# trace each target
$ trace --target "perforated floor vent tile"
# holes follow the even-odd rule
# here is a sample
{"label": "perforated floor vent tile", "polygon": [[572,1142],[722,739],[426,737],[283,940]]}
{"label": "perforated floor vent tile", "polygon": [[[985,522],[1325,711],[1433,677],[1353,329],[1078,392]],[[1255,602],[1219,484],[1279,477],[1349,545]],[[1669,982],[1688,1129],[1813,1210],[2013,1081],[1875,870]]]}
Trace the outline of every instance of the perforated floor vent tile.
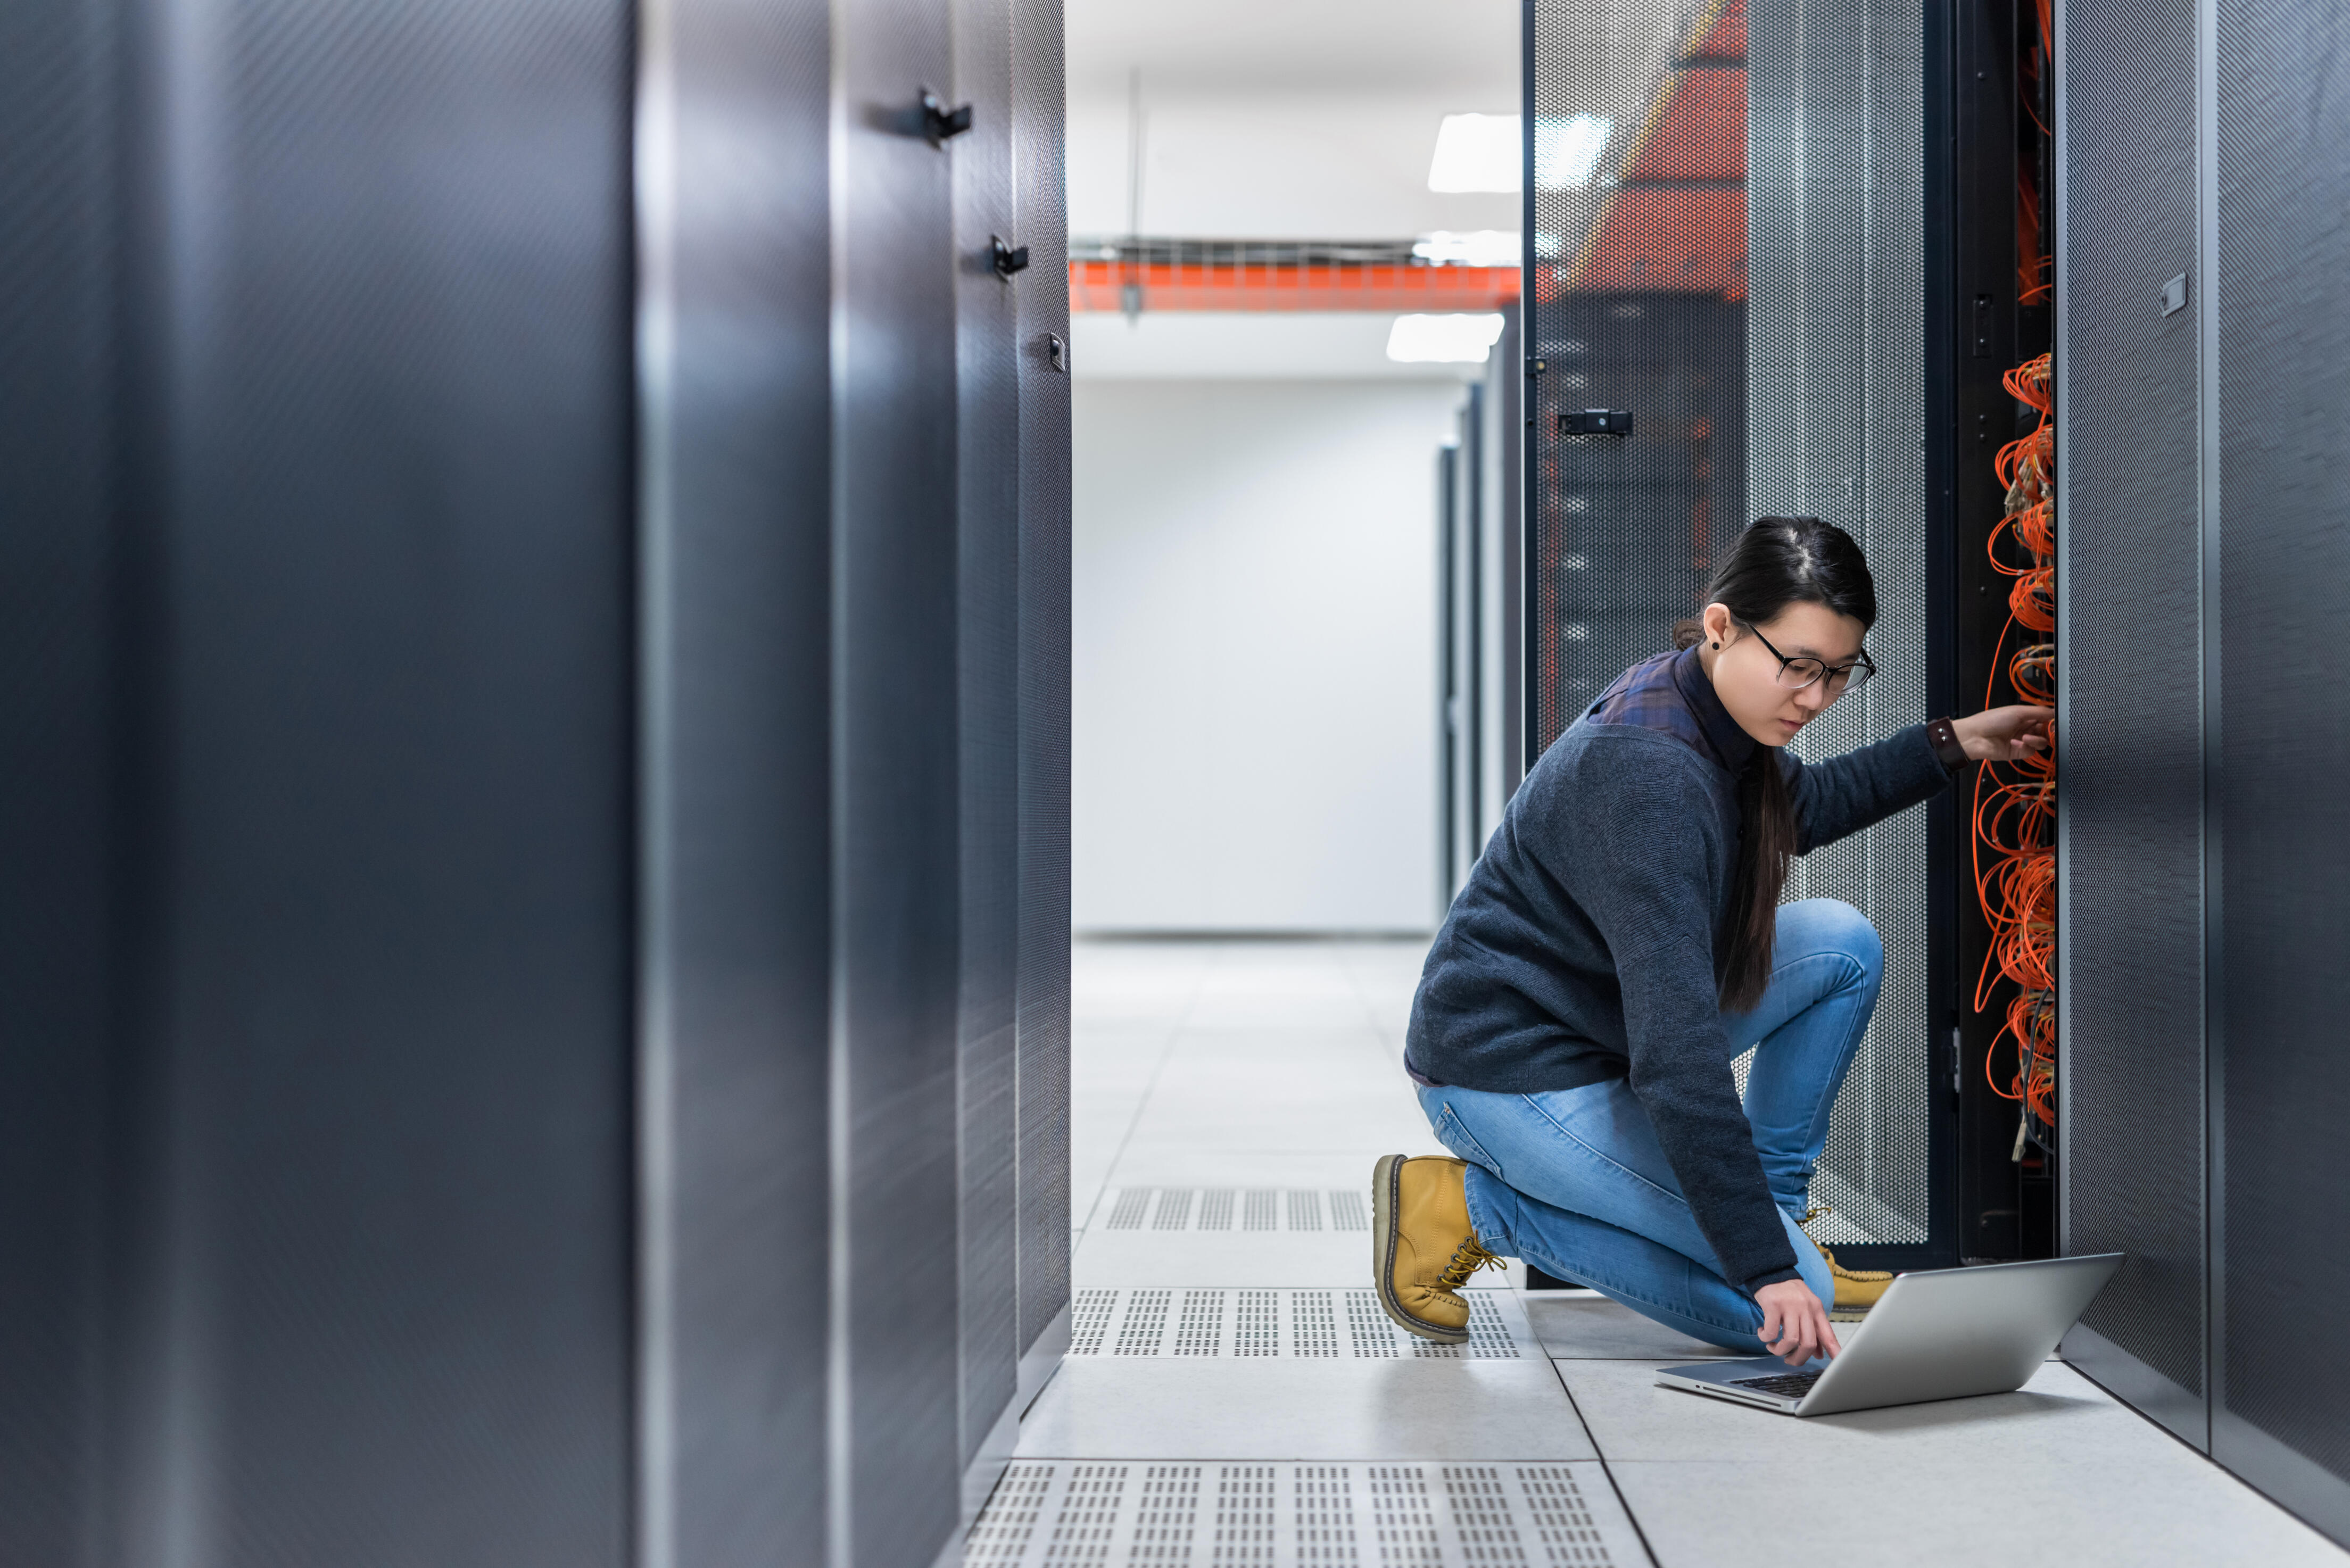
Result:
{"label": "perforated floor vent tile", "polygon": [[1308,1568],[1521,1564],[1533,1568],[1634,1568],[1650,1562],[1598,1463],[1275,1463],[1090,1460],[1013,1464],[966,1541],[965,1563],[997,1568],[1034,1564],[1179,1565]]}
{"label": "perforated floor vent tile", "polygon": [[1461,1345],[1438,1345],[1404,1332],[1387,1317],[1371,1290],[1185,1288],[1079,1290],[1073,1304],[1070,1357],[1277,1357],[1338,1360],[1422,1358],[1454,1359],[1523,1359],[1539,1355],[1538,1346],[1513,1293],[1488,1290],[1471,1293],[1470,1341]]}
{"label": "perforated floor vent tile", "polygon": [[1367,1231],[1368,1208],[1364,1190],[1355,1189],[1189,1189],[1127,1188],[1106,1193],[1107,1231]]}
{"label": "perforated floor vent tile", "polygon": [[[1343,1174],[1349,1162],[1330,1161],[1263,1185],[1209,1188],[1130,1184],[1108,1189],[1087,1210],[1072,1260],[1073,1284],[1081,1289],[1181,1288],[1210,1285],[1273,1288],[1343,1288],[1368,1286],[1372,1242],[1368,1185],[1352,1186]],[[1508,1279],[1494,1272],[1480,1272],[1468,1282],[1469,1290],[1510,1289]]]}

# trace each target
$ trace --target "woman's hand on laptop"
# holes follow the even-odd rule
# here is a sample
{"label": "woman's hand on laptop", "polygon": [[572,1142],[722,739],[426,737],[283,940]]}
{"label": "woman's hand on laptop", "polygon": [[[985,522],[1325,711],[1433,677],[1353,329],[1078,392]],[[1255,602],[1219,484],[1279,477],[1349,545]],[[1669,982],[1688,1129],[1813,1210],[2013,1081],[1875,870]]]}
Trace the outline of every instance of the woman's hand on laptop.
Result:
{"label": "woman's hand on laptop", "polygon": [[1754,1299],[1764,1314],[1759,1334],[1766,1348],[1792,1366],[1800,1366],[1819,1355],[1832,1358],[1841,1351],[1825,1308],[1807,1285],[1797,1280],[1767,1284],[1754,1293]]}

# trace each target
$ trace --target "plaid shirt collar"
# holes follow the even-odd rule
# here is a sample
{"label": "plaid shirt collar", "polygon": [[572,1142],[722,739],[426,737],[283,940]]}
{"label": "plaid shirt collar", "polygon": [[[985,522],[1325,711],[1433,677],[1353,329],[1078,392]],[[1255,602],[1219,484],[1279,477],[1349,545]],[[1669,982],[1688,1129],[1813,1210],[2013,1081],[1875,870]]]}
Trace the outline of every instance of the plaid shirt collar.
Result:
{"label": "plaid shirt collar", "polygon": [[1695,646],[1677,652],[1657,655],[1630,668],[1586,711],[1586,717],[1594,723],[1628,723],[1662,731],[1713,760],[1734,775],[1742,772],[1758,744],[1728,713],[1705,673]]}

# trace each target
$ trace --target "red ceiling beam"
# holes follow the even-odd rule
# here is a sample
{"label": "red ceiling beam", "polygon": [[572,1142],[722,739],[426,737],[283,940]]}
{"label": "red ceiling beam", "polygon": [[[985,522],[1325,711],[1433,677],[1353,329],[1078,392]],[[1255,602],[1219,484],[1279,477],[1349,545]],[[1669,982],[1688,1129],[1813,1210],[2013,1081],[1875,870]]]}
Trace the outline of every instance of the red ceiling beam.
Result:
{"label": "red ceiling beam", "polygon": [[1342,311],[1428,313],[1483,313],[1502,308],[1519,297],[1521,275],[1518,268],[1448,265],[1193,265],[1076,260],[1068,265],[1072,310],[1076,313],[1120,311],[1128,282],[1139,285],[1143,310],[1156,312]]}

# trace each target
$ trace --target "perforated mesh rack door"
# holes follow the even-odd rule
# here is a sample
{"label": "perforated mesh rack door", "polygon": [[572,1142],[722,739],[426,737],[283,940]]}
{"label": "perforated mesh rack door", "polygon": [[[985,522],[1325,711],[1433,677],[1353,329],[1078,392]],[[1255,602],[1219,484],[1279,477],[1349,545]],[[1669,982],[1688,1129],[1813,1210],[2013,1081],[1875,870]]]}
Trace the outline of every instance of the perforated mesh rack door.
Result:
{"label": "perforated mesh rack door", "polygon": [[[2186,0],[2080,0],[2066,9],[2063,288],[2058,309],[2062,771],[2058,1051],[2064,1251],[2126,1252],[2126,1262],[2067,1339],[2066,1355],[2199,1447],[2205,1441],[2204,1063],[2202,1036],[2201,762],[2195,746],[2147,748],[2151,726],[2194,724],[2200,698],[2201,576],[2196,316],[2160,312],[2162,281],[2193,267],[2196,251],[2195,7]],[[2142,636],[2148,624],[2170,628],[2160,640]]]}
{"label": "perforated mesh rack door", "polygon": [[2350,442],[2340,411],[2350,400],[2350,315],[2340,296],[2340,243],[2350,183],[2341,153],[2350,112],[2334,83],[2350,24],[2339,13],[2220,1],[2214,27],[2216,189],[2206,207],[2208,274],[2195,280],[2217,351],[2204,366],[2218,429],[2215,583],[2208,585],[2206,640],[2224,639],[2206,724],[2220,742],[2205,829],[2211,836],[2214,1074],[2212,1455],[2340,1541],[2350,1542],[2350,1375],[2333,1350],[2350,1267],[2350,1178],[2341,1158],[2340,1107],[2350,1103],[2350,1064],[2339,1046],[2350,981],[2340,958],[2340,892],[2350,871],[2350,810],[2337,781],[2350,726],[2340,695],[2350,674],[2334,607],[2350,574],[2350,541],[2341,525]]}
{"label": "perforated mesh rack door", "polygon": [[[1530,763],[1630,663],[1669,647],[1673,622],[1694,613],[1711,571],[1753,514],[1816,514],[1846,527],[1864,545],[1877,579],[1882,616],[1869,640],[1883,678],[1830,711],[1797,748],[1808,760],[1831,756],[1927,718],[1927,514],[1923,471],[1922,18],[1915,5],[1879,0],[1712,0],[1634,12],[1578,0],[1536,0],[1530,16],[1528,106],[1527,742]],[[1885,994],[1835,1108],[1814,1197],[1837,1212],[1817,1234],[1835,1244],[1946,1248],[1933,1198],[1937,1121],[1929,958],[1926,813],[1921,807],[1800,862],[1786,896],[1844,898],[1871,917],[1887,947]],[[1629,435],[1563,434],[1561,413],[1596,408],[1631,413]]]}

